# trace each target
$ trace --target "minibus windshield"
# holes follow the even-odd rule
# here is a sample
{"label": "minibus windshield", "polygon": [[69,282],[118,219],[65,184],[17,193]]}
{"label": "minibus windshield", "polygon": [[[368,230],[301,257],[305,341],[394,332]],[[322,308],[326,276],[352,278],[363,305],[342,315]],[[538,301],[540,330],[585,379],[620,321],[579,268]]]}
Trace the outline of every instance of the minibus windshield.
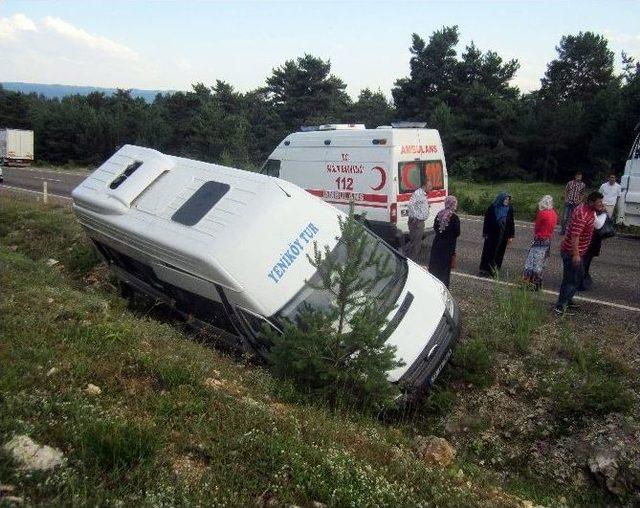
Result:
{"label": "minibus windshield", "polygon": [[[392,249],[380,239],[367,232],[368,241],[365,256],[369,255],[373,250],[384,257],[388,256],[388,265],[391,273],[376,283],[371,293],[377,296],[381,310],[390,310],[397,300],[404,286],[408,271],[407,260]],[[288,320],[295,323],[301,312],[306,309],[312,309],[318,311],[329,311],[335,303],[335,295],[327,289],[320,289],[322,285],[318,271],[307,281],[303,287],[277,314],[277,318]],[[339,263],[344,263],[346,259],[346,248],[343,242],[339,241],[331,253]],[[362,272],[361,277],[371,280],[375,277],[375,268],[371,267]]]}

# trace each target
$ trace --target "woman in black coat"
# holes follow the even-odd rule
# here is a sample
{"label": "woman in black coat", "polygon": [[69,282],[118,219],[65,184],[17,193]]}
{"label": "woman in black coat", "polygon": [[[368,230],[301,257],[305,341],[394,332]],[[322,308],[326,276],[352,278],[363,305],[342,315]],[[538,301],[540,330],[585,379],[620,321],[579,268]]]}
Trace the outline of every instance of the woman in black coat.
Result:
{"label": "woman in black coat", "polygon": [[452,259],[455,255],[457,239],[460,234],[460,221],[458,217],[455,213],[457,206],[457,199],[453,196],[449,196],[445,199],[444,208],[437,215],[434,221],[435,236],[432,244],[428,269],[436,277],[443,282],[446,287],[449,287],[452,264]]}
{"label": "woman in black coat", "polygon": [[480,265],[480,275],[489,276],[500,270],[507,244],[511,242],[515,234],[515,227],[513,213],[513,209],[511,205],[511,196],[505,192],[500,192],[491,206],[490,205],[485,213],[483,231],[484,243]]}

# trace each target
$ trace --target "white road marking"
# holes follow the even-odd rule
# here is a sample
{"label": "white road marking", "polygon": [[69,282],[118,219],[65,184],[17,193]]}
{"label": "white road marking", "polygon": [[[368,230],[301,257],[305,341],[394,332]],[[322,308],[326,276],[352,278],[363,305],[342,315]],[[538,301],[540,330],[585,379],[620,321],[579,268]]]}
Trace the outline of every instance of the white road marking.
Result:
{"label": "white road marking", "polygon": [[90,171],[85,172],[77,171],[78,172],[71,171],[59,170],[55,170],[36,168],[11,168],[14,169],[19,169],[25,171],[35,172],[40,173],[44,173],[63,174],[77,176],[89,176]]}
{"label": "white road marking", "polygon": [[[13,186],[1,184],[0,189],[7,189],[35,194],[42,195],[44,192],[31,190]],[[47,192],[48,196],[67,200],[72,201],[72,198],[70,197],[54,194]]]}
{"label": "white road marking", "polygon": [[44,177],[37,177],[35,176],[31,178],[51,182],[58,182],[62,183],[63,181],[64,180]]}
{"label": "white road marking", "polygon": [[[575,300],[602,305],[624,310],[636,312],[640,312],[640,308],[617,303],[580,296],[575,296],[574,299]],[[478,276],[462,272],[452,271],[451,273],[457,276],[500,285],[514,287],[518,285],[515,283],[488,278]],[[540,292],[557,297],[559,293],[555,291],[547,290],[543,290]]]}

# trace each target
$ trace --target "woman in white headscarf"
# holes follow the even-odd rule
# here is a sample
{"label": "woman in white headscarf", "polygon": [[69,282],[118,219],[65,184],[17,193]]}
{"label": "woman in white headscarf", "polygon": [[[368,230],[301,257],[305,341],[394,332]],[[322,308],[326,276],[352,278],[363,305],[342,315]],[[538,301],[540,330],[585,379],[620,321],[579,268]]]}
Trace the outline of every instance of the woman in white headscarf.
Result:
{"label": "woman in white headscarf", "polygon": [[549,195],[545,195],[540,200],[538,204],[538,210],[534,225],[534,238],[526,259],[523,276],[525,281],[531,285],[532,289],[537,290],[541,289],[543,272],[549,255],[552,236],[558,220],[558,216],[553,207],[553,198]]}

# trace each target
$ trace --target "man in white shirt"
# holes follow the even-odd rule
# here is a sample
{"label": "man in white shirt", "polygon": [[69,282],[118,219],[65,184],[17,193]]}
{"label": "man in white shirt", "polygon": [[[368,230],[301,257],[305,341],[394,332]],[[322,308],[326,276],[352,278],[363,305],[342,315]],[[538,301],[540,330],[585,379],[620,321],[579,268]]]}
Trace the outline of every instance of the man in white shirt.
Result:
{"label": "man in white shirt", "polygon": [[617,201],[621,194],[621,185],[617,183],[615,174],[610,174],[607,182],[606,182],[601,185],[599,191],[604,196],[603,203],[607,214],[609,218],[613,219],[615,207],[616,207]]}
{"label": "man in white shirt", "polygon": [[414,191],[409,201],[407,209],[408,213],[409,241],[407,252],[408,257],[414,261],[418,262],[426,220],[429,216],[430,206],[428,202],[428,194],[432,189],[431,183],[427,180],[423,185]]}

